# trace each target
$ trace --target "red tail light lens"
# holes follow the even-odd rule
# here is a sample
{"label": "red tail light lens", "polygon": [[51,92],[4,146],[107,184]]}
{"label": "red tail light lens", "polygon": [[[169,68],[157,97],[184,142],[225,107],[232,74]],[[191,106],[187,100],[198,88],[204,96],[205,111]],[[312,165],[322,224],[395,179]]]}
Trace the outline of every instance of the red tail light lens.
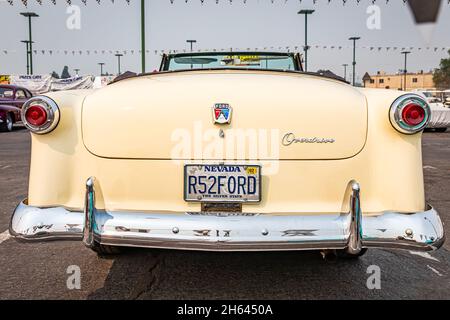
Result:
{"label": "red tail light lens", "polygon": [[402,133],[409,134],[413,134],[421,131],[425,129],[429,122],[431,114],[430,108],[428,104],[424,99],[417,95],[412,94],[408,94],[397,99],[391,107],[390,114],[390,119],[391,123],[395,129]]}
{"label": "red tail light lens", "polygon": [[59,122],[60,116],[59,108],[53,100],[47,97],[41,96],[40,97],[36,97],[29,100],[25,103],[22,109],[22,120],[27,128],[32,132],[38,134],[43,134],[48,133],[55,129]]}
{"label": "red tail light lens", "polygon": [[47,113],[46,109],[39,105],[32,105],[26,112],[25,114],[25,118],[27,122],[31,125],[38,127],[39,127],[45,124],[47,120]]}
{"label": "red tail light lens", "polygon": [[404,107],[402,114],[402,117],[405,123],[411,126],[415,126],[419,125],[424,121],[425,117],[425,111],[423,107],[419,105],[411,103]]}

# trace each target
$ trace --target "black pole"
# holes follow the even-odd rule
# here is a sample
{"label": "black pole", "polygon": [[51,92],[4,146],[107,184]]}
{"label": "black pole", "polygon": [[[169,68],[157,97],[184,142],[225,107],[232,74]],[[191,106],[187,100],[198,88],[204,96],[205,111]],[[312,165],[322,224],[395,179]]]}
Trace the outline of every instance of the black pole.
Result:
{"label": "black pole", "polygon": [[411,53],[412,52],[406,51],[402,52],[403,55],[404,53],[404,71],[403,69],[404,77],[404,91],[407,91],[407,55]]}
{"label": "black pole", "polygon": [[35,17],[39,17],[39,15],[33,12],[23,12],[19,14],[27,18],[28,18],[29,39],[28,42],[29,47],[28,51],[29,55],[29,74],[33,75],[34,71],[33,58],[33,49],[32,30],[32,18]]}
{"label": "black pole", "polygon": [[193,46],[193,42],[190,42],[190,46],[191,58],[191,69],[193,69],[193,65],[192,61],[193,57],[192,58]]}
{"label": "black pole", "polygon": [[356,84],[356,41],[360,39],[360,37],[352,37],[348,39],[353,41],[353,64],[352,62],[353,70],[353,86],[357,85]]}
{"label": "black pole", "polygon": [[303,14],[305,17],[305,44],[304,48],[305,62],[305,71],[308,71],[308,52],[309,48],[308,43],[308,15],[314,14],[315,10],[302,10],[297,13],[299,14]]}
{"label": "black pole", "polygon": [[407,87],[407,54],[405,54],[405,58],[404,73],[404,91],[406,91]]}
{"label": "black pole", "polygon": [[346,79],[347,73],[347,68],[348,64],[345,64],[343,65],[344,69],[344,80],[347,81],[347,77]]}
{"label": "black pole", "polygon": [[307,30],[308,24],[308,14],[305,14],[305,46],[304,50],[305,54],[305,71],[308,71],[308,40],[307,36],[308,34]]}
{"label": "black pole", "polygon": [[26,45],[27,55],[27,75],[29,75],[30,69],[30,57],[29,59],[30,52],[29,48],[29,44],[27,41]]}
{"label": "black pole", "polygon": [[141,41],[142,61],[142,73],[145,73],[146,67],[146,52],[145,33],[145,0],[141,0]]}
{"label": "black pole", "polygon": [[32,38],[32,29],[31,16],[28,16],[29,22],[29,48],[30,70],[30,74],[33,75],[33,59]]}
{"label": "black pole", "polygon": [[356,41],[354,38],[353,43],[353,86],[355,86],[356,80]]}
{"label": "black pole", "polygon": [[188,40],[185,42],[190,43],[191,60],[191,69],[193,69],[193,59],[192,55],[193,51],[193,44],[197,42],[196,40]]}
{"label": "black pole", "polygon": [[29,60],[29,41],[25,40],[20,42],[27,44],[26,45],[26,69],[27,75],[31,74],[29,73],[30,69]]}

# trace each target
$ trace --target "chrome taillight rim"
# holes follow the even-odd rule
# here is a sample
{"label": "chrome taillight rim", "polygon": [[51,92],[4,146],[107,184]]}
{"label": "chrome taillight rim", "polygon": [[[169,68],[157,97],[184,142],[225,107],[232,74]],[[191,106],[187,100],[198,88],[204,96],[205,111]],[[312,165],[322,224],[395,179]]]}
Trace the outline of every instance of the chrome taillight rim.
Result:
{"label": "chrome taillight rim", "polygon": [[[423,98],[418,95],[412,94],[408,94],[400,97],[392,104],[390,111],[390,121],[393,127],[398,131],[405,134],[415,134],[424,130],[427,126],[430,120],[431,114],[431,110],[427,102]],[[424,113],[424,118],[419,124],[415,125],[411,125],[407,123],[403,117],[403,111],[411,104],[417,105],[423,109]]]}
{"label": "chrome taillight rim", "polygon": [[[45,134],[49,133],[54,130],[57,126],[59,122],[60,118],[60,112],[58,107],[56,103],[51,99],[45,96],[38,96],[33,98],[32,98],[25,103],[21,111],[22,121],[27,128],[32,132],[36,134]],[[33,106],[37,106],[42,108],[45,110],[47,118],[43,124],[39,126],[34,125],[28,121],[26,115],[28,110]]]}

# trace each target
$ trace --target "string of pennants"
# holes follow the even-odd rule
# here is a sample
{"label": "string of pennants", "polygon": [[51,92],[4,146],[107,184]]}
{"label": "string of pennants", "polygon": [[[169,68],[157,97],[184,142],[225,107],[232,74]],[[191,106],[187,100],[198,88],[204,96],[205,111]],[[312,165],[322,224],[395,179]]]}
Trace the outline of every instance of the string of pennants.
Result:
{"label": "string of pennants", "polygon": [[[73,55],[94,55],[119,54],[130,55],[141,54],[141,50],[102,50],[62,50],[58,49],[52,50],[38,50],[33,50],[34,55],[52,55],[56,54]],[[202,49],[194,50],[194,52],[238,52],[242,51],[247,52],[281,51],[286,52],[296,52],[303,50],[303,46],[281,46],[275,47],[242,48]],[[407,50],[420,52],[425,51],[441,52],[450,50],[450,47],[403,47],[399,46],[395,47],[375,46],[360,46],[356,48],[377,52],[388,52],[403,51]],[[156,55],[182,53],[189,53],[191,50],[183,49],[179,50],[167,49],[161,49],[159,50],[146,50],[147,55],[148,54],[152,53]],[[337,50],[352,49],[352,46],[317,45],[311,45],[310,49],[329,50]],[[0,49],[0,54],[8,55],[17,53],[17,50],[12,50]]]}
{"label": "string of pennants", "polygon": [[[44,4],[44,1],[56,5],[57,0],[6,0],[7,3],[12,6],[18,2],[22,3],[24,6],[28,6],[28,1],[33,1],[40,5]],[[191,2],[198,1],[202,4],[209,1],[219,4],[219,2],[229,2],[230,4],[242,2],[244,5],[250,0],[178,0],[180,2],[184,2],[186,3]],[[319,2],[325,2],[329,3],[338,1],[343,3],[344,5],[350,2],[355,2],[358,4],[364,0],[312,0],[313,5]],[[366,0],[373,4],[379,2],[383,2],[387,4],[395,0]],[[276,3],[280,2],[285,3],[289,2],[289,0],[266,0],[272,3]],[[74,1],[72,0],[58,0],[66,2],[68,5],[72,5]],[[91,2],[95,2],[100,5],[103,0],[91,0]],[[86,6],[89,0],[79,0]],[[102,2],[109,1],[114,4],[116,0],[104,0]],[[129,6],[131,0],[121,0],[126,2]],[[413,0],[402,0],[405,4]],[[297,1],[301,4],[303,0],[290,0],[293,1]],[[176,0],[169,0],[172,5]],[[446,0],[447,4],[450,4],[450,0]]]}

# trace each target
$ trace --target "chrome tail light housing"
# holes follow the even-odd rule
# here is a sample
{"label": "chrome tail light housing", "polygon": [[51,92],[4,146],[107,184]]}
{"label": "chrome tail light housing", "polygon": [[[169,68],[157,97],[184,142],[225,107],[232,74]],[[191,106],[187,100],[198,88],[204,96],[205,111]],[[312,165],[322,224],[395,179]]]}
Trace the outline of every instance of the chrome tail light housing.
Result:
{"label": "chrome tail light housing", "polygon": [[47,97],[43,96],[39,96],[32,98],[25,103],[21,111],[22,121],[27,128],[33,133],[38,134],[45,134],[49,133],[54,130],[57,126],[59,122],[60,118],[60,112],[59,108],[55,102],[51,99]]}
{"label": "chrome tail light housing", "polygon": [[427,126],[431,117],[431,110],[426,100],[418,95],[412,94],[408,94],[400,97],[392,104],[390,111],[390,121],[393,127],[398,131],[404,134],[414,134],[423,131]]}

